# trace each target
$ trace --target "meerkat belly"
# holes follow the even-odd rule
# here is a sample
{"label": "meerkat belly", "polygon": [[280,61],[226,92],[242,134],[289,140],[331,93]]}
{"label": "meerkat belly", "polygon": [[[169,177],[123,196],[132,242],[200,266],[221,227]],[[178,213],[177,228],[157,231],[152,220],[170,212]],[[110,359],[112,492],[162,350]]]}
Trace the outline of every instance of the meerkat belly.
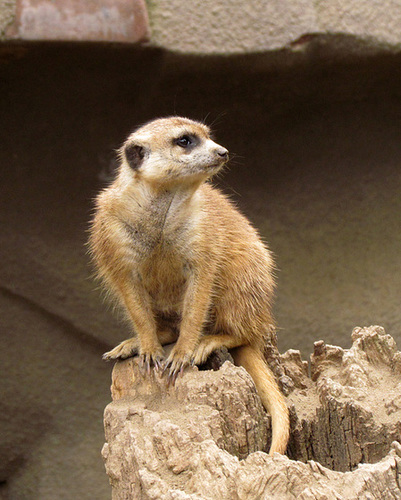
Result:
{"label": "meerkat belly", "polygon": [[151,298],[153,303],[153,307],[156,312],[169,313],[181,313],[182,305],[189,273],[187,264],[183,257],[176,252],[170,251],[163,246],[155,251],[154,251],[150,257],[141,267],[141,275],[142,281]]}

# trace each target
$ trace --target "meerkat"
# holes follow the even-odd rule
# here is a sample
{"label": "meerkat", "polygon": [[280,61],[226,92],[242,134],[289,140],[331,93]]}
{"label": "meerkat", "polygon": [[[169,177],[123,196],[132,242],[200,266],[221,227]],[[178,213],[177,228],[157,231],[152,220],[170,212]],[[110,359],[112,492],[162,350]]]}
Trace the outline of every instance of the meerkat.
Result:
{"label": "meerkat", "polygon": [[[135,355],[139,356],[141,365],[149,374],[150,368],[166,370],[173,381],[186,366],[202,364],[214,350],[224,346],[229,349],[236,364],[244,367],[252,377],[263,404],[272,417],[272,441],[269,453],[285,453],[289,436],[289,419],[287,406],[271,370],[266,363],[263,354],[266,341],[274,326],[271,311],[274,284],[272,256],[254,228],[225,195],[207,181],[228,162],[228,151],[211,139],[209,127],[201,123],[178,116],[151,121],[131,134],[119,151],[120,163],[115,180],[97,196],[95,213],[90,230],[90,248],[99,274],[106,286],[123,305],[132,324],[135,335],[102,356],[107,360],[122,359]],[[164,358],[163,345],[176,342],[168,357]]]}

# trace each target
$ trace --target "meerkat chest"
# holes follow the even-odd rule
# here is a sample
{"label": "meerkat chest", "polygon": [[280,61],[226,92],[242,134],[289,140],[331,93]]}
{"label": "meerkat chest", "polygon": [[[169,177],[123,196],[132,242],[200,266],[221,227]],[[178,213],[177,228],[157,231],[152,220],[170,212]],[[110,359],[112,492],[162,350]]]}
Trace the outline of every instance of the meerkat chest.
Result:
{"label": "meerkat chest", "polygon": [[[182,303],[188,280],[191,275],[191,246],[182,239],[174,236],[174,230],[167,227],[158,244],[149,255],[149,258],[145,259],[139,269],[142,281],[150,296],[152,298],[155,309],[167,312],[171,311],[180,312]],[[182,236],[188,232],[181,228],[180,235]]]}
{"label": "meerkat chest", "polygon": [[165,199],[152,200],[146,208],[145,206],[137,221],[138,230],[133,241],[138,257],[136,272],[139,272],[142,282],[153,300],[156,308],[164,311],[179,310],[185,291],[187,282],[191,274],[193,254],[198,233],[197,224],[192,212],[180,199],[169,199],[166,195]]}
{"label": "meerkat chest", "polygon": [[[176,248],[180,247],[180,242],[186,238],[188,231],[188,225],[184,215],[176,208],[172,195],[166,194],[154,198],[129,200],[129,203],[121,202],[120,207],[119,219],[130,242],[131,251],[135,254],[135,262],[140,264],[149,260],[159,259],[167,257],[169,253],[176,253]],[[163,247],[163,251],[159,252],[161,247]]]}

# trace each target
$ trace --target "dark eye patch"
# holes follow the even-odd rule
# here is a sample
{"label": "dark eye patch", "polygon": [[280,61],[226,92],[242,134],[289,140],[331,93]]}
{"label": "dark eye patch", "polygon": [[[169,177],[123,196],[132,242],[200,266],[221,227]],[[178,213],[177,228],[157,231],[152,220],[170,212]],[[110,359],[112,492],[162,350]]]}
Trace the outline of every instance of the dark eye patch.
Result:
{"label": "dark eye patch", "polygon": [[200,143],[200,141],[199,137],[193,134],[184,134],[179,137],[173,140],[173,143],[178,146],[184,149],[191,149],[196,146]]}

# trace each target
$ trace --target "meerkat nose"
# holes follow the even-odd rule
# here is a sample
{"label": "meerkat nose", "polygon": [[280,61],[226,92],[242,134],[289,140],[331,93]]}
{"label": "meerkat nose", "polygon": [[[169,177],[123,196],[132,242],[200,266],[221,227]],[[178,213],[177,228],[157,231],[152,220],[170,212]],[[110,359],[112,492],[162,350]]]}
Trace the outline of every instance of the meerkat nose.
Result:
{"label": "meerkat nose", "polygon": [[217,153],[220,157],[225,158],[229,157],[228,156],[228,150],[222,147],[220,147],[217,151]]}

